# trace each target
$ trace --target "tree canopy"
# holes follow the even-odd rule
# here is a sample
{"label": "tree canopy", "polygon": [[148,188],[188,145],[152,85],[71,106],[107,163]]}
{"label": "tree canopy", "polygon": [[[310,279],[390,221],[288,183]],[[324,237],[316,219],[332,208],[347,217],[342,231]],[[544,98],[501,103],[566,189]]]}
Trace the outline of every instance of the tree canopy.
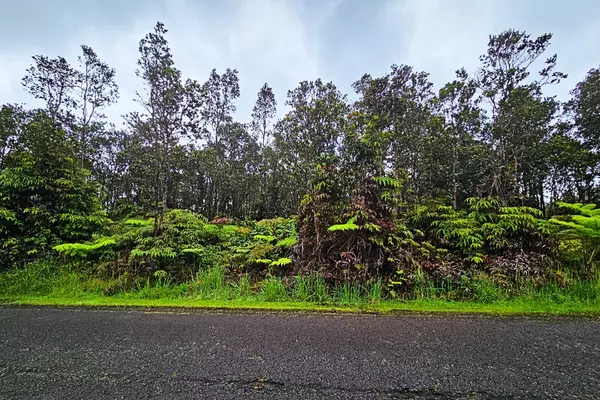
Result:
{"label": "tree canopy", "polygon": [[[126,114],[124,130],[110,125],[102,111],[116,102],[119,96],[115,78],[118,72],[102,61],[91,47],[84,45],[76,66],[64,58],[36,54],[22,81],[25,90],[46,104],[41,110],[26,110],[7,103],[0,112],[0,232],[5,260],[17,260],[33,250],[28,244],[39,241],[43,248],[68,240],[89,237],[95,226],[108,216],[122,216],[135,211],[154,216],[154,234],[161,234],[167,209],[187,209],[212,218],[226,216],[244,220],[299,214],[312,221],[327,210],[324,197],[346,206],[344,219],[331,213],[331,225],[382,226],[406,207],[424,205],[450,206],[457,211],[474,207],[466,199],[494,197],[496,207],[533,207],[545,211],[549,204],[559,201],[597,203],[600,199],[598,175],[600,143],[600,67],[592,68],[582,82],[574,83],[570,100],[547,96],[545,88],[567,79],[567,74],[556,70],[557,55],[550,53],[552,34],[533,37],[524,31],[508,30],[492,36],[475,72],[458,68],[455,79],[436,90],[427,73],[406,65],[394,65],[382,76],[364,75],[353,84],[357,100],[351,101],[332,81],[303,81],[288,91],[286,99],[277,99],[267,82],[259,90],[249,124],[236,120],[236,103],[241,91],[237,69],[213,70],[208,77],[184,80],[168,44],[168,30],[160,21],[139,43],[138,77],[145,89],[136,95],[142,111]],[[326,232],[317,232],[316,250]],[[311,214],[306,204],[322,211]],[[278,103],[286,106],[278,113]]]}

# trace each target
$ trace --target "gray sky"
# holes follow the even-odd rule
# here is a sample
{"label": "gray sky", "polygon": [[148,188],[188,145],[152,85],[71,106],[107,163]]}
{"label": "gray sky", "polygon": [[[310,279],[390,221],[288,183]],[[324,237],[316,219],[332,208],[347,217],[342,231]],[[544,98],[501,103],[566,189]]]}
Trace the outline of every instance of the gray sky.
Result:
{"label": "gray sky", "polygon": [[121,95],[119,103],[105,111],[114,122],[120,121],[119,116],[135,108],[132,99],[142,83],[135,75],[138,42],[159,20],[165,23],[176,64],[185,77],[205,81],[211,69],[238,68],[241,88],[237,117],[243,121],[248,120],[259,88],[266,82],[273,87],[281,111],[287,90],[294,88],[299,81],[320,78],[333,81],[344,93],[352,94],[351,84],[366,72],[378,77],[388,71],[391,64],[406,64],[430,73],[436,88],[453,79],[455,70],[463,66],[471,73],[478,65],[478,56],[484,52],[489,35],[510,28],[525,30],[534,35],[550,32],[555,34],[548,55],[558,53],[558,70],[568,73],[569,78],[547,92],[566,99],[570,90],[591,68],[600,66],[600,3],[596,0],[572,0],[568,2],[549,0],[231,0],[0,0],[0,102],[35,104],[21,86],[20,81],[34,54],[61,55],[76,64],[80,44],[90,45],[104,61],[116,69]]}

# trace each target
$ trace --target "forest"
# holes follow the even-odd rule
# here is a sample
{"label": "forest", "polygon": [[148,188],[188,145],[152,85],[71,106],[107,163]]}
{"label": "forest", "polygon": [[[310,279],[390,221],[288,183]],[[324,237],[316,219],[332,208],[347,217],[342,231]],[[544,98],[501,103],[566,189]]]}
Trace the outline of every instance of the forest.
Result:
{"label": "forest", "polygon": [[22,80],[22,87],[45,106],[35,110],[19,104],[4,104],[0,111],[0,299],[22,296],[126,296],[218,299],[255,298],[270,301],[352,302],[428,298],[490,302],[525,296],[600,305],[600,188],[600,68],[591,68],[583,81],[573,84],[568,100],[546,95],[547,87],[568,81],[567,73],[556,71],[557,55],[551,52],[552,33],[534,37],[524,31],[508,30],[491,36],[476,71],[456,70],[456,78],[436,91],[427,73],[406,65],[392,65],[384,76],[364,75],[353,83],[353,102],[331,82],[305,80],[279,100],[267,82],[259,89],[249,124],[236,121],[236,100],[241,93],[237,69],[215,70],[199,81],[183,78],[169,47],[167,29],[160,21],[140,42],[136,75],[144,89],[135,95],[139,111],[123,114],[123,121],[110,121],[103,113],[120,99],[115,70],[101,60],[92,48],[83,44],[78,60],[35,55]]}

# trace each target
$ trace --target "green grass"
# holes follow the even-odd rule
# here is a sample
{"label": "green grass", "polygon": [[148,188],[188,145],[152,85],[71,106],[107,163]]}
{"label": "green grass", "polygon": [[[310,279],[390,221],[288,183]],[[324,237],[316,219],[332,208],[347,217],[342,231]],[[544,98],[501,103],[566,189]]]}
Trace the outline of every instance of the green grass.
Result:
{"label": "green grass", "polygon": [[550,283],[539,289],[530,284],[522,284],[518,288],[501,286],[490,280],[476,278],[455,282],[445,282],[437,286],[423,278],[418,278],[410,300],[385,298],[385,287],[381,280],[361,286],[356,283],[347,282],[330,289],[322,277],[316,274],[284,279],[272,276],[258,283],[251,283],[247,275],[231,280],[223,268],[214,267],[201,270],[187,283],[174,283],[165,272],[146,279],[134,279],[125,275],[115,279],[99,279],[65,266],[38,262],[0,274],[0,303],[18,305],[121,307],[144,307],[270,310],[391,313],[400,312],[428,312],[475,313],[505,315],[526,314],[573,315],[577,314],[600,315],[600,277],[589,281],[572,281],[568,287]]}
{"label": "green grass", "polygon": [[182,309],[247,310],[294,311],[317,312],[340,312],[355,313],[360,312],[386,314],[404,312],[437,313],[511,315],[579,315],[600,316],[600,305],[573,302],[557,303],[546,301],[502,301],[491,304],[468,302],[458,302],[439,300],[416,300],[402,301],[386,300],[376,303],[339,304],[335,303],[324,304],[308,302],[292,301],[266,301],[258,299],[207,300],[188,298],[170,298],[150,299],[125,295],[113,296],[103,296],[90,294],[76,297],[34,296],[14,296],[0,298],[0,304],[9,305],[47,306],[72,307],[76,306],[103,307],[140,307],[144,308],[153,307]]}

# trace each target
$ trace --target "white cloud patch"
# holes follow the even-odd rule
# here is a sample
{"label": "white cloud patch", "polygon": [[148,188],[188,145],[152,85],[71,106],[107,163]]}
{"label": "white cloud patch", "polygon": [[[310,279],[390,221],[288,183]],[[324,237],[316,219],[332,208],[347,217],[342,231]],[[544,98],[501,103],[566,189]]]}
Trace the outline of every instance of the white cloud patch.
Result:
{"label": "white cloud patch", "polygon": [[[112,121],[119,122],[122,115],[136,109],[133,99],[142,86],[141,79],[135,76],[139,40],[154,28],[155,23],[159,20],[168,28],[167,39],[172,49],[176,66],[181,70],[185,78],[195,79],[201,82],[205,81],[214,67],[221,73],[227,68],[238,68],[240,79],[241,97],[238,101],[238,119],[248,121],[259,88],[266,82],[274,88],[281,110],[288,90],[295,87],[300,80],[318,78],[317,42],[310,40],[306,26],[291,3],[277,0],[259,0],[234,2],[237,7],[227,9],[225,15],[207,7],[211,3],[201,3],[190,0],[165,0],[162,7],[155,7],[134,18],[129,26],[119,29],[91,25],[67,38],[59,47],[61,55],[76,65],[80,43],[88,44],[95,50],[101,59],[116,69],[120,95],[119,103],[106,111]],[[30,96],[24,91],[19,82],[30,62],[31,52],[25,50],[9,56],[2,55],[3,62],[0,66],[0,97],[6,102],[25,102],[32,104]]]}
{"label": "white cloud patch", "polygon": [[[570,89],[585,76],[586,72],[600,63],[600,41],[600,20],[582,19],[577,22],[570,20],[569,15],[561,15],[558,7],[552,10],[544,0],[521,3],[517,0],[498,1],[484,0],[434,0],[404,1],[388,0],[385,6],[383,22],[400,44],[398,56],[405,64],[412,65],[418,70],[429,72],[436,88],[453,79],[458,68],[465,67],[470,74],[480,65],[478,57],[485,52],[489,36],[507,29],[525,30],[533,37],[549,32],[555,34],[552,43],[543,59],[558,53],[557,70],[569,73],[569,79],[546,89],[548,95],[557,95],[560,100],[568,99]],[[590,6],[582,3],[575,3],[568,12],[577,15],[590,15]]]}
{"label": "white cloud patch", "polygon": [[[86,16],[83,27],[75,27],[68,38],[63,33],[34,31],[29,41],[22,39],[18,47],[0,49],[0,103],[26,103],[32,107],[38,105],[21,86],[20,81],[34,54],[61,55],[76,64],[82,42],[93,47],[100,58],[116,69],[122,99],[106,112],[112,121],[119,122],[121,115],[137,108],[132,100],[143,83],[135,75],[139,41],[159,20],[165,23],[176,64],[185,77],[205,81],[213,67],[222,72],[227,68],[238,68],[241,88],[237,118],[247,122],[259,88],[266,82],[274,88],[281,116],[287,91],[296,87],[299,81],[320,78],[332,81],[349,92],[351,83],[366,71],[376,75],[388,70],[391,63],[414,65],[415,69],[429,72],[436,88],[454,78],[454,70],[464,66],[472,73],[479,65],[478,56],[485,51],[489,35],[509,28],[524,29],[535,35],[554,31],[555,37],[548,54],[559,53],[558,69],[571,75],[566,82],[548,91],[563,99],[588,70],[600,64],[600,20],[593,17],[594,0],[582,0],[566,10],[544,7],[546,0],[533,0],[524,4],[516,0],[497,1],[487,0],[394,0],[366,2],[359,0],[230,0],[222,2],[203,2],[192,0],[157,0],[154,4],[146,2],[129,15],[119,8],[108,12],[120,15],[118,23],[103,17]],[[352,9],[352,25],[343,15]],[[355,40],[343,40],[345,33],[353,33]],[[583,15],[576,22],[572,15]],[[59,15],[65,10],[55,9]]]}
{"label": "white cloud patch", "polygon": [[495,32],[494,13],[499,13],[498,6],[493,10],[493,3],[488,1],[476,1],[458,0],[454,1],[432,0],[421,0],[417,1],[391,1],[386,4],[385,23],[394,30],[398,38],[404,45],[401,49],[403,63],[414,66],[417,70],[429,72],[433,80],[438,86],[454,78],[456,70],[464,66],[469,71],[474,70],[478,63],[478,57],[485,49],[489,34]]}

